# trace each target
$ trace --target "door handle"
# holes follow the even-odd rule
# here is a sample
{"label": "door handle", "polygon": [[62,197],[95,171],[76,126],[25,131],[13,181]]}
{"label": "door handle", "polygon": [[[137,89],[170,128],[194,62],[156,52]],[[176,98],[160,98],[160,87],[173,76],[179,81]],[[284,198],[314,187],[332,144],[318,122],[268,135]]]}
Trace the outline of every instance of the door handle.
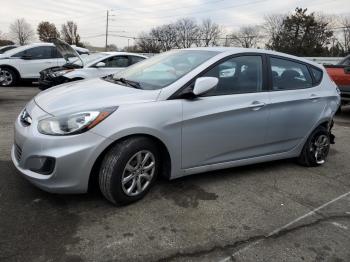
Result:
{"label": "door handle", "polygon": [[311,94],[309,99],[313,102],[319,101],[318,100],[320,97],[319,96],[315,94]]}
{"label": "door handle", "polygon": [[260,110],[260,109],[266,105],[265,103],[258,101],[253,101],[249,107],[250,108],[254,111]]}

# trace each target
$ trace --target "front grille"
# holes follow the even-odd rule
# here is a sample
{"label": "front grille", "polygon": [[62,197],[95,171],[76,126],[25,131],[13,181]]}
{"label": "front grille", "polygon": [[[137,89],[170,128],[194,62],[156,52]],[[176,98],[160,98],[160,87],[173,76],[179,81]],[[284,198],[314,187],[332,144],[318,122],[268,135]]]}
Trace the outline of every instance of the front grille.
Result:
{"label": "front grille", "polygon": [[18,161],[20,161],[22,156],[22,148],[16,144],[14,146],[14,153],[17,160]]}

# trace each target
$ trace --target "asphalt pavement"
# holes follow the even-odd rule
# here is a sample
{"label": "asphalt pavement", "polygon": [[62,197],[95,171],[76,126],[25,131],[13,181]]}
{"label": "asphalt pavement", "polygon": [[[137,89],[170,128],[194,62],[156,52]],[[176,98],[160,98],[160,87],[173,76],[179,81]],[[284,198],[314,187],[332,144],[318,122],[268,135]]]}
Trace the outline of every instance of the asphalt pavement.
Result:
{"label": "asphalt pavement", "polygon": [[336,117],[334,129],[336,144],[332,145],[328,159],[325,165],[315,168],[307,168],[299,166],[292,160],[285,160],[195,175],[171,181],[159,181],[144,199],[134,204],[123,207],[115,207],[108,202],[97,192],[80,195],[58,195],[46,193],[33,186],[17,173],[10,160],[10,149],[13,137],[13,122],[23,107],[39,90],[35,87],[17,87],[13,88],[0,88],[0,261],[203,261],[350,261],[350,108],[345,108],[340,116]]}

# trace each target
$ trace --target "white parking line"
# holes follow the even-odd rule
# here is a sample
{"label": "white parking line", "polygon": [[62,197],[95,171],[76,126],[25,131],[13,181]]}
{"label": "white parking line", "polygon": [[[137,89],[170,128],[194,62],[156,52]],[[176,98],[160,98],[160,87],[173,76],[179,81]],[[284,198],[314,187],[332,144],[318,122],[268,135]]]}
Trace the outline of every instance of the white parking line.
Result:
{"label": "white parking line", "polygon": [[[270,233],[266,235],[266,237],[270,237],[289,227],[294,224],[312,215],[316,214],[316,212],[339,200],[344,198],[349,195],[350,195],[350,191],[348,192],[343,194],[318,207],[303,215],[286,224],[285,225],[274,230]],[[230,261],[231,258],[240,253],[256,245],[264,240],[265,239],[260,239],[256,241],[255,241],[241,249],[240,249],[235,252],[230,256],[219,261],[221,262],[225,262]],[[350,212],[346,212],[347,214]]]}

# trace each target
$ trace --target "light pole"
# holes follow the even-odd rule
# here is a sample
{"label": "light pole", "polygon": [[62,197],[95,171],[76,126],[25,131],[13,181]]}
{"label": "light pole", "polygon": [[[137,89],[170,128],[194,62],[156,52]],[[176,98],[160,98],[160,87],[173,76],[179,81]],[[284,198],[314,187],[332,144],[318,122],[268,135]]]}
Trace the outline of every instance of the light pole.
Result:
{"label": "light pole", "polygon": [[107,52],[108,40],[108,36],[109,30],[108,32],[109,27],[108,29],[109,25],[109,17],[111,16],[115,16],[114,15],[110,15],[109,12],[110,11],[114,11],[112,8],[111,10],[107,10],[106,21],[106,28],[105,43],[105,49]]}
{"label": "light pole", "polygon": [[105,51],[107,51],[108,39],[108,30],[109,16],[109,10],[107,10],[106,23],[106,28],[105,43]]}

